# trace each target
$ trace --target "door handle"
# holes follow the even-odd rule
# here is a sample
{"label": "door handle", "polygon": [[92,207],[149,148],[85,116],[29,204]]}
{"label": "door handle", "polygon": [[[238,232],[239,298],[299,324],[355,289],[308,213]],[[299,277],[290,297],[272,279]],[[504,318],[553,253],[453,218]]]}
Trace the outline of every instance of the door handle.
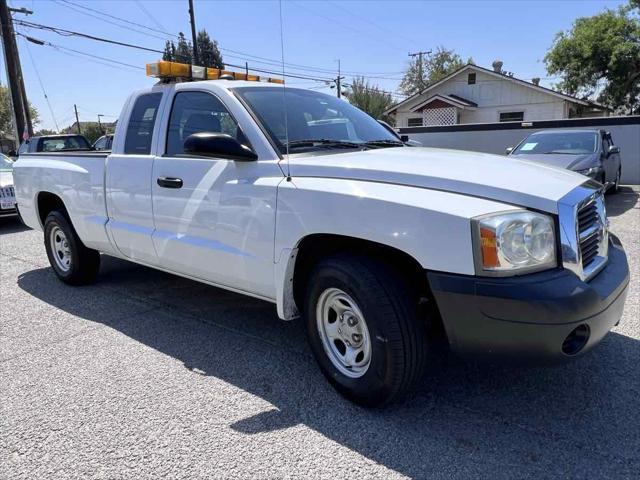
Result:
{"label": "door handle", "polygon": [[183,185],[183,181],[181,178],[167,177],[157,177],[157,183],[160,187],[167,188],[180,189]]}

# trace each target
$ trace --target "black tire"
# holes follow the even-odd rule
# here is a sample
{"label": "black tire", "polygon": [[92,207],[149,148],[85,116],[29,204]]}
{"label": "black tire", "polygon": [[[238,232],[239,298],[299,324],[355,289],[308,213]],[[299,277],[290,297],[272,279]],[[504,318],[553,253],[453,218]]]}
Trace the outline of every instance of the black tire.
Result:
{"label": "black tire", "polygon": [[[355,403],[368,407],[381,406],[399,399],[419,381],[423,374],[427,347],[427,341],[424,322],[418,319],[417,304],[408,293],[409,289],[397,273],[377,260],[362,256],[343,254],[321,260],[310,275],[304,308],[304,315],[308,339],[313,353],[323,373],[332,385],[343,395]],[[360,378],[351,378],[340,371],[333,363],[324,347],[317,321],[316,310],[320,296],[327,290],[336,288],[346,292],[357,304],[364,317],[371,341],[371,360],[365,373]]]}
{"label": "black tire", "polygon": [[607,191],[606,193],[610,194],[614,194],[618,192],[619,191],[619,187],[621,175],[621,168],[619,168],[616,174],[616,178],[615,178],[614,182]]}
{"label": "black tire", "polygon": [[[45,218],[44,231],[44,239],[45,247],[50,264],[56,275],[62,281],[71,285],[85,285],[93,282],[98,274],[100,263],[100,255],[98,251],[88,248],[83,244],[66,215],[59,211],[53,211]],[[65,237],[70,253],[70,264],[67,270],[61,268],[55,258],[56,253],[52,244],[51,237],[56,228],[61,230]]]}

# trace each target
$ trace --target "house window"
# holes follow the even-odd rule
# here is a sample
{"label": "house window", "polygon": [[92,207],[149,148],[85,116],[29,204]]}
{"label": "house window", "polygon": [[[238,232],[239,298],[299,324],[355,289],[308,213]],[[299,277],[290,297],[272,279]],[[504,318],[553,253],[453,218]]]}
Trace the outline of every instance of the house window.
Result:
{"label": "house window", "polygon": [[468,84],[471,85],[472,85],[476,83],[476,73],[469,73],[468,76]]}
{"label": "house window", "polygon": [[417,117],[413,118],[409,118],[407,123],[408,127],[418,127],[423,126],[423,118],[421,117]]}
{"label": "house window", "polygon": [[520,122],[524,120],[524,114],[523,110],[518,112],[501,112],[499,117],[499,121],[502,122]]}

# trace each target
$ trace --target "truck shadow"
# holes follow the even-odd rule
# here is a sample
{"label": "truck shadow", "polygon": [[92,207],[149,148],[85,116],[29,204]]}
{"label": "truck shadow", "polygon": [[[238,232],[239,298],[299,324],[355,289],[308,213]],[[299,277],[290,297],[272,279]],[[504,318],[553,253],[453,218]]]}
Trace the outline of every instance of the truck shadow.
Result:
{"label": "truck shadow", "polygon": [[29,230],[31,229],[25,225],[16,217],[12,216],[13,217],[0,217],[0,235],[15,233],[18,233]]}
{"label": "truck shadow", "polygon": [[[273,305],[104,256],[99,284],[75,290],[58,282],[48,267],[22,273],[17,282],[23,290],[46,303],[88,321],[103,324],[183,363],[193,374],[216,377],[270,403],[273,408],[229,425],[238,432],[253,436],[302,424],[379,464],[409,477],[444,476],[486,478],[516,478],[564,475],[575,477],[629,475],[640,471],[640,433],[638,429],[638,394],[640,390],[640,341],[613,332],[587,356],[562,367],[525,369],[506,366],[487,366],[464,363],[449,355],[433,360],[417,391],[401,403],[382,410],[364,410],[339,397],[324,380],[307,348],[301,322],[283,322],[277,319]],[[136,315],[127,315],[125,303],[131,301],[143,302],[156,310]]]}
{"label": "truck shadow", "polygon": [[618,192],[605,196],[606,203],[607,215],[610,217],[616,217],[635,207],[638,203],[639,196],[639,192],[628,186],[621,186]]}

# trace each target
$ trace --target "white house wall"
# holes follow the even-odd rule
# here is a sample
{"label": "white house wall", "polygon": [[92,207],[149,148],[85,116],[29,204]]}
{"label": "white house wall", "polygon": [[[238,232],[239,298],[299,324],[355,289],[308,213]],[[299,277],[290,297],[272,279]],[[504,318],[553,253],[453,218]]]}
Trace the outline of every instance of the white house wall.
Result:
{"label": "white house wall", "polygon": [[555,96],[517,83],[507,78],[502,79],[480,71],[476,71],[476,83],[470,86],[467,81],[469,70],[461,72],[442,84],[428,91],[426,95],[415,99],[402,107],[397,113],[397,125],[403,127],[408,126],[408,118],[420,117],[421,113],[411,113],[410,109],[425,100],[425,96],[429,97],[436,94],[447,95],[456,95],[480,105],[474,110],[460,110],[459,123],[487,123],[499,121],[499,113],[504,112],[524,111],[524,121],[561,119],[566,117],[564,100]]}

